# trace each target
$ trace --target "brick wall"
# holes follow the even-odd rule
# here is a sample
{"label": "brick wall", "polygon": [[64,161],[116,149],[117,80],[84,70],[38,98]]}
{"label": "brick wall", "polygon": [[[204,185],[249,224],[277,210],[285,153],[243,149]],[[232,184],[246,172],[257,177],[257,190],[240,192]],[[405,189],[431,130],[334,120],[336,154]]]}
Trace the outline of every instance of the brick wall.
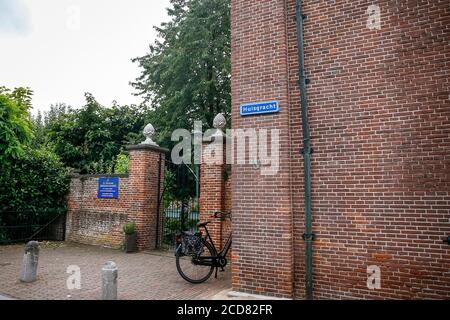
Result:
{"label": "brick wall", "polygon": [[98,182],[99,176],[81,176],[73,175],[71,180],[68,204],[69,209],[66,227],[66,239],[70,241],[95,245],[104,245],[109,247],[120,248],[124,238],[122,230],[122,226],[130,221],[128,211],[131,206],[131,201],[127,200],[132,196],[129,193],[129,178],[126,174],[120,176],[119,188],[120,200],[97,199]]}
{"label": "brick wall", "polygon": [[[217,211],[226,213],[231,212],[232,199],[231,194],[231,172],[230,168],[226,163],[226,156],[225,135],[217,141],[214,139],[206,138],[202,146],[202,163],[200,173],[201,173],[200,182],[200,221],[208,221],[212,222],[207,227],[209,232],[218,250],[226,243],[231,231],[231,224],[229,219],[222,220],[214,218],[213,214]],[[212,153],[212,158],[220,160],[218,163],[212,163],[208,157],[211,153],[204,150],[208,148],[216,149],[214,143],[218,143],[218,151],[220,148],[220,153],[216,158],[216,154]]]}
{"label": "brick wall", "polygon": [[[317,236],[314,246],[314,299],[370,298],[450,298],[450,246],[441,240],[450,234],[450,153],[449,48],[450,10],[449,1],[339,1],[312,1],[304,0],[304,12],[308,17],[305,23],[306,70],[311,82],[308,88],[313,154],[312,168],[313,194],[313,229]],[[233,285],[236,290],[273,295],[304,297],[304,242],[301,238],[304,228],[302,140],[295,19],[295,0],[266,0],[254,1],[232,0],[232,74],[233,128],[281,128],[281,174],[271,178],[263,177],[249,166],[234,166],[232,183],[234,248]],[[242,118],[239,114],[239,104],[277,99],[283,109],[276,115]],[[367,268],[370,264],[380,266],[382,274],[381,290],[368,290],[367,285]],[[366,27],[368,6],[378,4],[381,10],[381,30],[371,30]]]}
{"label": "brick wall", "polygon": [[[288,92],[288,42],[286,30],[286,19],[285,0],[264,0],[260,1],[232,0],[232,129],[271,128],[281,129],[280,171],[277,176],[263,176],[251,165],[234,165],[232,170],[233,252],[232,278],[233,288],[238,291],[284,297],[291,297],[293,293],[293,242],[292,235],[293,225],[291,196],[290,161],[291,143],[289,127],[290,123],[288,108],[289,97]],[[239,105],[254,102],[271,101],[275,99],[279,101],[282,109],[279,114],[242,118],[239,112]]]}
{"label": "brick wall", "polygon": [[[67,239],[74,242],[120,248],[124,239],[122,228],[125,223],[136,222],[138,249],[155,249],[157,237],[161,239],[163,224],[163,206],[160,206],[159,223],[157,222],[158,184],[159,166],[161,169],[160,192],[163,192],[163,185],[166,150],[150,146],[142,145],[129,147],[130,157],[130,175],[119,175],[119,199],[98,199],[98,180],[100,176],[72,176],[68,205],[69,209],[67,223]],[[157,235],[158,225],[160,230]]]}

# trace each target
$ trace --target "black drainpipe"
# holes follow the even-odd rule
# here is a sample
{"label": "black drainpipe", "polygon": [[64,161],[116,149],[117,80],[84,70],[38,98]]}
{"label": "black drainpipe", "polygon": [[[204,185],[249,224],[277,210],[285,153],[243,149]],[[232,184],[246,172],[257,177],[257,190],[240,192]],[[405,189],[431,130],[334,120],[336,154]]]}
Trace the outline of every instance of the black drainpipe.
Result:
{"label": "black drainpipe", "polygon": [[311,181],[311,157],[312,151],[311,147],[307,93],[307,85],[309,81],[306,76],[305,69],[304,40],[303,29],[304,21],[307,17],[302,12],[302,0],[297,0],[296,7],[297,42],[298,48],[299,72],[299,85],[301,93],[301,110],[302,118],[303,140],[303,145],[302,154],[304,158],[304,193],[305,211],[305,232],[302,236],[306,243],[306,300],[313,300],[313,272],[312,249],[312,244],[315,239],[315,236],[312,231],[312,216],[311,193],[312,188]]}

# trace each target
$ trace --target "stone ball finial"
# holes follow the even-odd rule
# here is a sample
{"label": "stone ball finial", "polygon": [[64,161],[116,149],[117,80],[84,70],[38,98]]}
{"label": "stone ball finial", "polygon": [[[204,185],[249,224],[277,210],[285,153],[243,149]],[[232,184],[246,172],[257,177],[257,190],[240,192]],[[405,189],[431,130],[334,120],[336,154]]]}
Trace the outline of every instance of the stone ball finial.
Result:
{"label": "stone ball finial", "polygon": [[157,146],[157,145],[152,139],[155,133],[155,130],[152,124],[149,124],[144,128],[143,133],[146,138],[146,140],[140,144],[144,145],[152,145]]}
{"label": "stone ball finial", "polygon": [[224,115],[225,114],[219,113],[214,119],[213,123],[213,127],[218,130],[223,131],[223,129],[225,129],[227,122],[226,124],[226,119]]}

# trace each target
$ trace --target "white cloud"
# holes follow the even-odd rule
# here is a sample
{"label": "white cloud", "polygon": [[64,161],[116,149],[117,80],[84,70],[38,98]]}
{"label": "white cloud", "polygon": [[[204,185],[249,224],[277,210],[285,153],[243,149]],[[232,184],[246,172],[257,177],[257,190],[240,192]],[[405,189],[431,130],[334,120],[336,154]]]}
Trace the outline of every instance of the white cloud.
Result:
{"label": "white cloud", "polygon": [[[0,84],[8,87],[25,86],[31,87],[35,92],[33,103],[35,109],[47,110],[51,104],[61,102],[77,107],[84,104],[84,92],[90,92],[103,104],[108,105],[115,99],[121,104],[139,103],[141,99],[133,96],[134,90],[129,84],[139,75],[138,65],[131,62],[132,58],[143,55],[148,51],[148,45],[155,40],[157,35],[153,27],[168,19],[165,8],[169,6],[169,0],[122,0],[118,1],[98,0],[23,0],[25,7],[30,13],[30,32],[25,36],[0,35]],[[0,0],[2,4],[11,2]]]}

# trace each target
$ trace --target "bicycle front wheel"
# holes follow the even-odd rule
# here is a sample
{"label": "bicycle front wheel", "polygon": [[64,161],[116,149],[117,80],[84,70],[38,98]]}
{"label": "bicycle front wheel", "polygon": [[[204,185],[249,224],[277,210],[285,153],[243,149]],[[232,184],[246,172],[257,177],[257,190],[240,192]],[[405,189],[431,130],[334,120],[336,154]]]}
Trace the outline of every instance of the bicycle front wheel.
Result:
{"label": "bicycle front wheel", "polygon": [[[191,283],[195,284],[199,284],[204,282],[208,280],[212,274],[214,270],[214,266],[212,264],[212,257],[214,257],[214,251],[210,243],[205,242],[201,253],[198,258],[193,256],[177,254],[176,257],[176,266],[178,271],[182,278]],[[210,265],[201,265],[202,258],[206,258]]]}

